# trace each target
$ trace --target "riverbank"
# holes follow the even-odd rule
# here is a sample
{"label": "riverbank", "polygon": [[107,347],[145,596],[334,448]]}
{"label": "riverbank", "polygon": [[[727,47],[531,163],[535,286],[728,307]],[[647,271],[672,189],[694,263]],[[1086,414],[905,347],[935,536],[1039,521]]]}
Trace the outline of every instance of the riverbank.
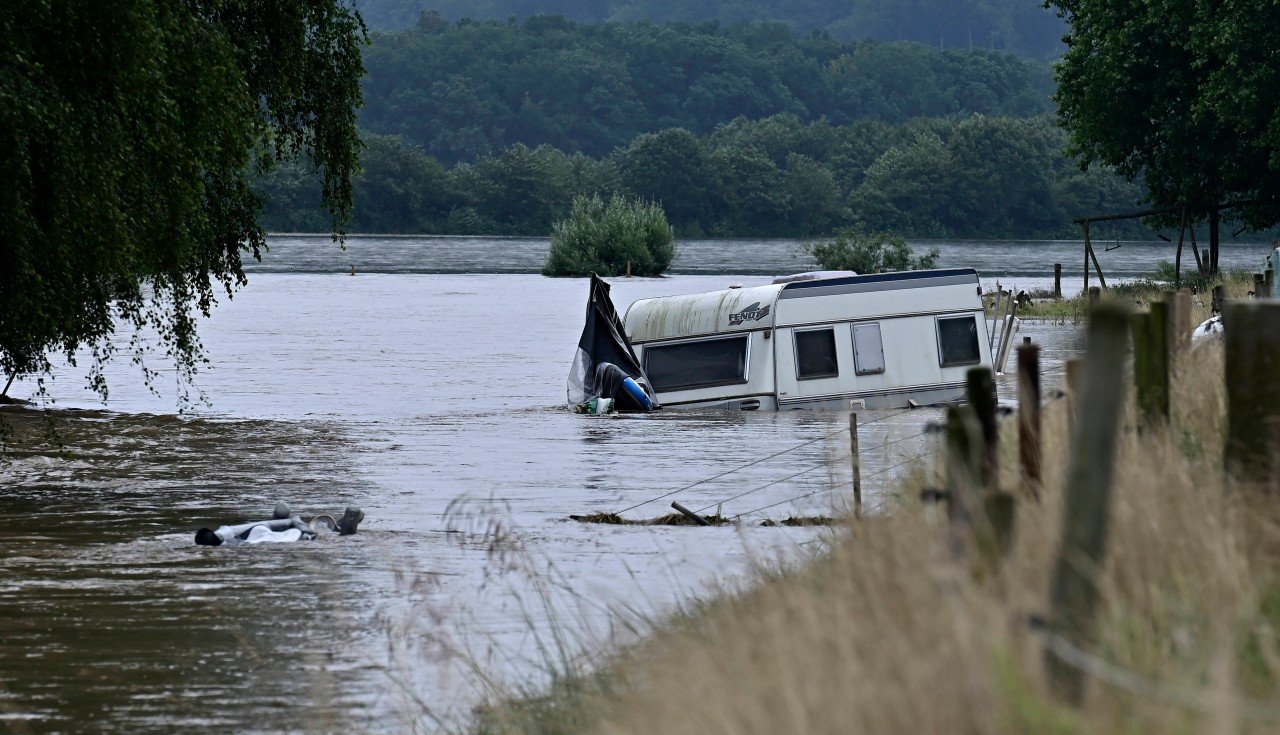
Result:
{"label": "riverbank", "polygon": [[[1038,290],[1028,294],[1030,301],[1018,307],[1017,315],[1020,319],[1045,320],[1056,323],[1081,324],[1087,320],[1090,302],[1088,294],[1082,292],[1066,298],[1055,298],[1050,290]],[[1150,302],[1162,299],[1165,292],[1173,288],[1172,284],[1145,278],[1138,278],[1113,285],[1106,291],[1108,298],[1118,300],[1140,310],[1145,310]],[[1211,316],[1211,292],[1214,285],[1225,284],[1244,295],[1252,286],[1251,276],[1243,270],[1227,274],[1222,280],[1201,281],[1200,286],[1192,296],[1192,324],[1198,324]],[[984,296],[988,314],[992,315],[996,300],[994,292]],[[1009,308],[1005,303],[1004,310]]]}
{"label": "riverbank", "polygon": [[[480,712],[472,730],[485,733],[705,733],[848,732],[1093,733],[1274,732],[1280,722],[1280,653],[1276,632],[1280,627],[1280,508],[1229,488],[1221,476],[1225,393],[1221,347],[1212,343],[1183,356],[1174,377],[1170,425],[1138,432],[1130,389],[1118,449],[1107,562],[1096,574],[1101,604],[1091,645],[1070,663],[1086,677],[1084,706],[1066,707],[1051,697],[1044,672],[1045,648],[1053,642],[1035,622],[1048,614],[1050,578],[1061,532],[1063,483],[1068,452],[1066,403],[1051,399],[1045,407],[1044,485],[1039,503],[1028,499],[1018,479],[1016,422],[1002,422],[1001,485],[1019,498],[1013,547],[1000,570],[978,574],[954,560],[941,514],[918,499],[931,480],[925,466],[903,478],[893,512],[849,522],[808,563],[786,570],[761,569],[749,591],[710,597],[674,617],[643,643],[622,652],[594,674],[560,670],[549,695],[494,702]],[[1242,297],[1248,285],[1233,281],[1229,297]]]}

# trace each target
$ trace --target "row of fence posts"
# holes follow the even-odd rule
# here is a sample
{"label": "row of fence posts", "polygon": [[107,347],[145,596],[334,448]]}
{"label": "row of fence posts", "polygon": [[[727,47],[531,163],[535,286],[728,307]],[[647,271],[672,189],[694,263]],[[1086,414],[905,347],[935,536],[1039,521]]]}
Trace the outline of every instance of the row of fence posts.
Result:
{"label": "row of fence posts", "polygon": [[[1065,398],[1070,446],[1064,489],[1063,532],[1050,583],[1048,626],[1051,633],[1079,648],[1090,646],[1099,593],[1097,578],[1104,565],[1114,471],[1127,385],[1126,363],[1132,338],[1134,382],[1140,432],[1169,423],[1171,403],[1171,377],[1179,358],[1190,346],[1191,296],[1187,291],[1169,292],[1146,313],[1133,314],[1122,304],[1093,300],[1087,329],[1085,358],[1067,361]],[[1039,502],[1042,484],[1040,348],[1027,338],[1017,350],[1019,494],[1003,491],[999,484],[997,396],[992,370],[982,367],[968,371],[967,402],[947,409],[944,457],[946,488],[925,493],[947,502],[948,542],[957,559],[974,564],[975,571],[994,571],[1013,549],[1017,502]],[[1280,300],[1258,299],[1223,303],[1228,433],[1224,456],[1224,468],[1233,484],[1280,495]],[[1044,664],[1051,689],[1058,699],[1073,705],[1083,701],[1085,674],[1046,648]],[[856,514],[861,514],[856,412],[849,417]]]}
{"label": "row of fence posts", "polygon": [[[1280,298],[1280,291],[1276,284],[1276,270],[1280,268],[1280,248],[1273,252],[1268,262],[1268,267],[1262,272],[1253,274],[1255,284],[1253,293],[1256,298]],[[1062,263],[1054,263],[1054,298],[1062,299]],[[1089,287],[1089,293],[1092,295],[1101,291],[1101,287]],[[1224,288],[1220,286],[1215,289],[1215,298],[1220,296],[1218,289]],[[1214,308],[1214,314],[1219,313],[1219,309]]]}

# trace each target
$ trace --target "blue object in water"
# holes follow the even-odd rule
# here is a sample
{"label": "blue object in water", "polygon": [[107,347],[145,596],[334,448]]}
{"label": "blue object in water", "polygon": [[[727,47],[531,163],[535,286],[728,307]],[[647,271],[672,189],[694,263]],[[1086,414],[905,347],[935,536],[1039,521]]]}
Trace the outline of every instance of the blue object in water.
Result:
{"label": "blue object in water", "polygon": [[636,383],[634,379],[628,377],[623,380],[623,388],[647,411],[653,411],[654,403],[641,387]]}

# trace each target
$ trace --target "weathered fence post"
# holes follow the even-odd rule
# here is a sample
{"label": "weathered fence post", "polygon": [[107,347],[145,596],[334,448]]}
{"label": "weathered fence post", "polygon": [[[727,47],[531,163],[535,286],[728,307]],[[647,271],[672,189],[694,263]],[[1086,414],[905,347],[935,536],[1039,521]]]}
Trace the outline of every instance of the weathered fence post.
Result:
{"label": "weathered fence post", "polygon": [[1223,305],[1226,299],[1226,291],[1225,286],[1218,285],[1214,287],[1212,291],[1212,303],[1211,310],[1213,315],[1221,314]]}
{"label": "weathered fence post", "polygon": [[1151,302],[1148,314],[1134,314],[1131,319],[1134,357],[1134,378],[1137,400],[1144,424],[1151,425],[1168,420],[1170,401],[1169,378],[1169,330],[1168,305],[1163,302]]}
{"label": "weathered fence post", "polygon": [[995,488],[998,484],[998,427],[996,419],[997,399],[996,385],[991,369],[983,367],[974,367],[967,372],[967,400],[974,410],[982,431],[982,440],[985,460],[980,477],[984,488]]}
{"label": "weathered fence post", "polygon": [[1173,323],[1174,337],[1173,346],[1178,354],[1184,353],[1190,346],[1193,326],[1192,321],[1192,297],[1190,289],[1184,288],[1177,292],[1175,299],[1176,310],[1170,321]]}
{"label": "weathered fence post", "polygon": [[1227,438],[1224,458],[1227,471],[1240,483],[1275,494],[1280,494],[1280,379],[1276,372],[1280,362],[1280,301],[1244,301],[1227,303],[1224,314],[1225,372],[1227,395]]}
{"label": "weathered fence post", "polygon": [[[980,460],[969,486],[970,521],[974,546],[979,550],[982,562],[993,569],[1011,551],[1014,520],[1014,496],[999,489],[997,404],[998,400],[994,377],[990,368],[976,367],[967,372],[967,391],[968,403],[980,431],[978,439]],[[974,518],[980,508],[980,516]]]}
{"label": "weathered fence post", "polygon": [[1179,351],[1178,338],[1179,304],[1177,291],[1167,290],[1162,292],[1162,300],[1167,314],[1166,325],[1166,343],[1169,353],[1171,370],[1173,358]]}
{"label": "weathered fence post", "polygon": [[855,517],[862,517],[862,505],[860,471],[859,444],[857,425],[857,412],[850,412],[849,425],[852,469],[852,478],[855,508]]}
{"label": "weathered fence post", "polygon": [[1275,298],[1275,269],[1269,266],[1264,272],[1264,277],[1263,298]]}
{"label": "weathered fence post", "polygon": [[1077,358],[1068,360],[1065,365],[1065,375],[1067,406],[1067,423],[1068,437],[1072,434],[1076,414],[1083,382],[1084,368],[1084,359]]}
{"label": "weathered fence post", "polygon": [[703,526],[710,526],[711,524],[706,518],[692,511],[677,501],[672,501],[671,507],[692,520],[698,525]]}
{"label": "weathered fence post", "polygon": [[975,507],[978,503],[981,469],[984,463],[981,446],[982,442],[982,430],[972,405],[962,404],[948,409],[946,427],[946,481],[949,535],[949,539],[953,554],[960,559],[968,559]]}
{"label": "weathered fence post", "polygon": [[[1128,311],[1116,303],[1098,307],[1091,316],[1087,336],[1087,359],[1079,419],[1074,432],[1066,481],[1061,545],[1055,562],[1050,594],[1049,630],[1076,647],[1088,647],[1091,643],[1095,608],[1099,597],[1098,578],[1104,563],[1115,455],[1119,438],[1118,425],[1124,401],[1125,367]],[[1083,672],[1059,658],[1052,650],[1045,651],[1045,664],[1052,693],[1067,703],[1078,705],[1083,699],[1085,681]]]}
{"label": "weathered fence post", "polygon": [[1100,302],[1101,294],[1101,287],[1090,287],[1088,291],[1089,295],[1089,301],[1090,307],[1094,307]]}
{"label": "weathered fence post", "polygon": [[1038,501],[1040,497],[1041,479],[1041,414],[1040,405],[1041,395],[1039,359],[1040,347],[1034,344],[1025,344],[1018,348],[1017,360],[1019,409],[1019,442],[1021,475],[1026,494]]}
{"label": "weathered fence post", "polygon": [[1062,276],[1062,263],[1055,263],[1054,266],[1055,279],[1054,290],[1054,296],[1057,300],[1062,298],[1061,278]]}
{"label": "weathered fence post", "polygon": [[1085,220],[1082,224],[1084,239],[1084,278],[1083,285],[1085,293],[1089,291],[1090,275],[1090,262],[1089,257],[1091,253],[1091,247],[1089,233],[1089,222]]}
{"label": "weathered fence post", "polygon": [[1263,273],[1253,273],[1254,291],[1254,298],[1260,299],[1265,297],[1265,277]]}

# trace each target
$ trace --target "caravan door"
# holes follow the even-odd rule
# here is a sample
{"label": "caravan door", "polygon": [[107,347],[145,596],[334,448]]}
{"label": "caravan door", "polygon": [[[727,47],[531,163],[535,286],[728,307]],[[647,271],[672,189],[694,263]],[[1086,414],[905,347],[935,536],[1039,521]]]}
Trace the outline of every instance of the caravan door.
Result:
{"label": "caravan door", "polygon": [[782,328],[775,330],[774,346],[779,408],[803,408],[834,407],[833,402],[842,402],[842,396],[856,390],[855,357],[849,323],[837,323],[811,326]]}

